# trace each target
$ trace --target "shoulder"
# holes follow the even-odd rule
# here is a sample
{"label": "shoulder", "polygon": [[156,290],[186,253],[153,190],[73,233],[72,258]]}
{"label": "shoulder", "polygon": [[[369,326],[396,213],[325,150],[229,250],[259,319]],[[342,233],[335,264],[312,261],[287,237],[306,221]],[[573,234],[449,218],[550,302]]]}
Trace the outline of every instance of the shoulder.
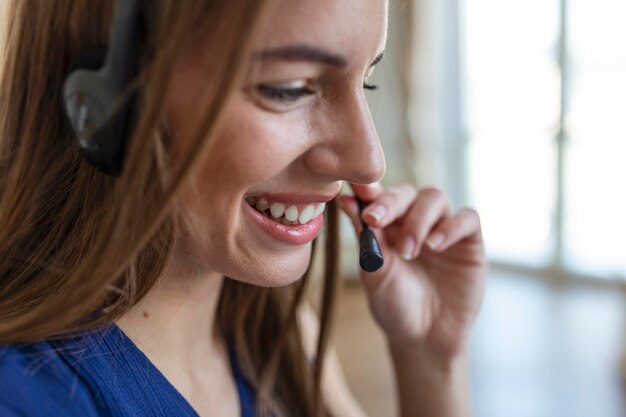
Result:
{"label": "shoulder", "polygon": [[32,417],[47,416],[71,417],[76,416],[86,417],[97,416],[89,393],[79,378],[65,362],[52,345],[47,342],[40,342],[23,345],[6,345],[0,346],[0,415],[9,417],[26,416]]}

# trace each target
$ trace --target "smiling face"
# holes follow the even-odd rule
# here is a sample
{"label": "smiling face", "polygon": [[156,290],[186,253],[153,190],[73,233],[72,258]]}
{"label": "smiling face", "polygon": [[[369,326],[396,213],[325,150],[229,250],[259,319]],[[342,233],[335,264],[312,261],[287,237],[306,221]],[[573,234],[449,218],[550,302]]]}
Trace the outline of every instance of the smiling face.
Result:
{"label": "smiling face", "polygon": [[[280,0],[260,34],[244,83],[228,103],[218,132],[211,139],[191,180],[183,191],[183,236],[178,253],[202,271],[215,271],[235,279],[262,286],[286,285],[300,278],[310,262],[311,242],[321,229],[323,221],[320,204],[335,197],[343,182],[370,183],[380,179],[385,171],[384,156],[366,102],[364,84],[384,48],[387,29],[387,0]],[[202,82],[211,61],[220,58],[201,52],[192,50],[176,72],[168,93],[167,112],[174,140],[183,143],[188,140],[201,115],[196,103],[201,102]],[[272,215],[283,219],[274,221]]]}

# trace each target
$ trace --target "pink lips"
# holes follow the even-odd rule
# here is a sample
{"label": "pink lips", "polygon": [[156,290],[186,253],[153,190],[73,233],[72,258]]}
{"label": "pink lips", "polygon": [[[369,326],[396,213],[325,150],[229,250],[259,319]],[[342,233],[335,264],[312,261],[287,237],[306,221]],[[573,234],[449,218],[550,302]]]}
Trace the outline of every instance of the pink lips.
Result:
{"label": "pink lips", "polygon": [[244,201],[243,204],[245,206],[244,210],[251,215],[252,219],[267,233],[278,240],[287,243],[295,245],[301,245],[311,241],[321,232],[323,225],[323,213],[305,224],[288,225],[284,225],[264,216],[250,205]]}

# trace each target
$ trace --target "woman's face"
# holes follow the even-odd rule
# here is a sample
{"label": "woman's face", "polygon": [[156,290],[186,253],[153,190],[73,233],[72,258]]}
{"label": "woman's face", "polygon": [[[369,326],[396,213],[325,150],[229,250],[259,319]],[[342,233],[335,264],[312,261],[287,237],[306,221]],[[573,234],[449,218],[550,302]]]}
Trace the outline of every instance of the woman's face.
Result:
{"label": "woman's face", "polygon": [[[300,278],[310,262],[312,240],[320,231],[323,220],[320,204],[335,198],[343,182],[369,183],[379,180],[385,173],[384,155],[365,100],[364,84],[373,69],[372,64],[384,49],[387,29],[387,0],[281,0],[260,35],[247,77],[226,108],[219,132],[212,138],[192,179],[183,191],[183,234],[177,254],[198,270],[217,272],[235,279],[262,286],[286,285]],[[183,61],[170,86],[167,101],[167,111],[174,140],[185,142],[192,133],[186,126],[195,126],[202,112],[196,104],[202,101],[202,82],[211,61],[220,57],[196,54]]]}

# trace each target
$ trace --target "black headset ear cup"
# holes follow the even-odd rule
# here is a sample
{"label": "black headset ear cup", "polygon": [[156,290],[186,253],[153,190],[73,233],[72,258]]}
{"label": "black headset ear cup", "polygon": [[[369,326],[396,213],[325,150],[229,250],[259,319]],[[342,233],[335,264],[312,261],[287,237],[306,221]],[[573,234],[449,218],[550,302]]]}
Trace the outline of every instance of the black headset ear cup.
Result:
{"label": "black headset ear cup", "polygon": [[133,133],[135,106],[137,91],[133,84],[138,72],[138,51],[141,39],[142,4],[145,0],[116,0],[109,41],[106,48],[93,48],[79,53],[69,66],[63,85],[63,103],[66,114],[77,139],[80,153],[87,161],[106,174],[116,176],[121,174],[126,146]]}
{"label": "black headset ear cup", "polygon": [[[121,109],[101,124],[98,129],[88,137],[82,137],[83,128],[78,129],[76,123],[88,126],[92,123],[98,123],[104,115],[103,111],[113,100],[109,94],[115,91],[115,87],[109,84],[109,80],[101,75],[107,58],[107,48],[92,48],[80,52],[70,63],[64,83],[64,100],[65,112],[72,127],[78,139],[79,151],[86,160],[97,168],[109,175],[116,175],[120,173],[123,160],[125,129],[132,107],[132,103],[124,103]],[[81,115],[85,118],[79,122]]]}
{"label": "black headset ear cup", "polygon": [[89,70],[96,71],[102,68],[105,62],[106,58],[107,49],[103,47],[99,48],[96,48],[85,50],[79,53],[71,62],[68,69],[67,73],[68,75],[78,69],[84,69]]}

